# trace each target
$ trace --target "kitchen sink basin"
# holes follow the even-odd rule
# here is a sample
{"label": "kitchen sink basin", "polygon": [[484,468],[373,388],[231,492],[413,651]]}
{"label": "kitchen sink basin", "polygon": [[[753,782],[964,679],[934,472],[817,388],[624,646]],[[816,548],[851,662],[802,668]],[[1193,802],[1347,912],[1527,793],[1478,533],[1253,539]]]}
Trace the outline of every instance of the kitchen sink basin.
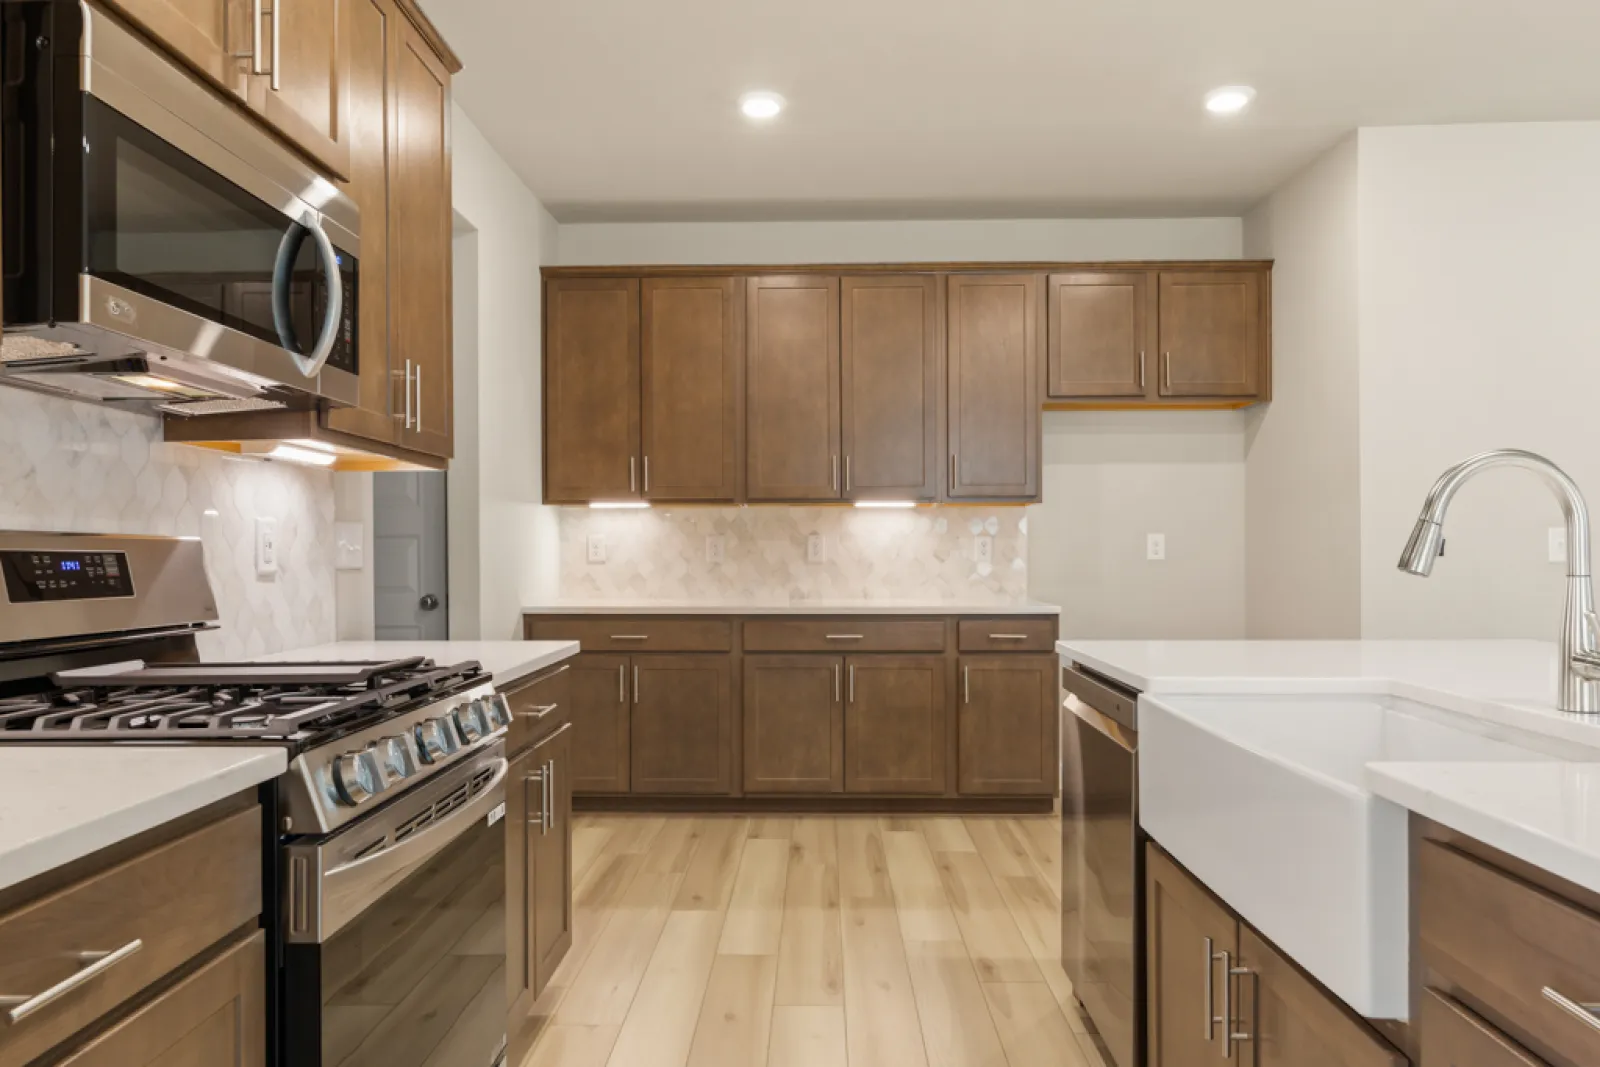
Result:
{"label": "kitchen sink basin", "polygon": [[1409,1019],[1408,813],[1365,788],[1365,766],[1375,762],[1527,761],[1541,756],[1488,733],[1495,727],[1427,705],[1387,698],[1312,696],[1262,697],[1145,697],[1139,703],[1140,822],[1151,837],[1265,936],[1362,1015],[1383,1019]]}

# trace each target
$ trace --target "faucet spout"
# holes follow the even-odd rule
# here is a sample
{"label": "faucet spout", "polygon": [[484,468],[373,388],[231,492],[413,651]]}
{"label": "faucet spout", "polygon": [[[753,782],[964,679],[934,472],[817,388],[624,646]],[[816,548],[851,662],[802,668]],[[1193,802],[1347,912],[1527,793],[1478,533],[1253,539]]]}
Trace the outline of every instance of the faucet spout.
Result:
{"label": "faucet spout", "polygon": [[1443,526],[1451,503],[1462,486],[1484,470],[1508,466],[1526,469],[1540,476],[1557,498],[1564,514],[1567,536],[1567,594],[1560,650],[1560,709],[1600,715],[1600,621],[1596,617],[1590,565],[1589,515],[1584,495],[1571,477],[1547,458],[1528,451],[1508,449],[1483,453],[1445,470],[1431,490],[1397,566],[1404,572],[1425,577],[1430,574],[1443,546]]}

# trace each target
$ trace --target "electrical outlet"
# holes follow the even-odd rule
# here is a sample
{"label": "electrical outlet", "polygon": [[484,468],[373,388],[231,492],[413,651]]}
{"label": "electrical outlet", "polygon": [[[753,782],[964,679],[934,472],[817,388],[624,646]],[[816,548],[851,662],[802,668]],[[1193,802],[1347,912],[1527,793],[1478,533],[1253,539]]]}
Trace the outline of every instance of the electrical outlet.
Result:
{"label": "electrical outlet", "polygon": [[589,534],[586,541],[587,561],[592,564],[604,564],[607,560],[607,545],[604,535],[598,534]]}
{"label": "electrical outlet", "polygon": [[1567,535],[1565,527],[1549,527],[1548,532],[1548,560],[1552,563],[1565,563],[1567,559]]}
{"label": "electrical outlet", "polygon": [[812,533],[807,536],[806,555],[808,563],[821,563],[826,561],[826,544],[824,536],[819,533]]}
{"label": "electrical outlet", "polygon": [[1147,560],[1154,561],[1161,561],[1166,559],[1166,544],[1164,534],[1158,533],[1147,534]]}
{"label": "electrical outlet", "polygon": [[711,535],[706,537],[706,563],[715,565],[725,563],[725,538],[720,535]]}
{"label": "electrical outlet", "polygon": [[981,564],[993,562],[993,538],[988,536],[980,536],[975,539],[975,562]]}
{"label": "electrical outlet", "polygon": [[257,517],[255,526],[256,540],[256,569],[258,577],[270,577],[279,574],[278,519],[270,517]]}
{"label": "electrical outlet", "polygon": [[364,567],[364,526],[360,523],[339,522],[335,526],[336,554],[335,562],[336,570],[345,571],[361,571]]}

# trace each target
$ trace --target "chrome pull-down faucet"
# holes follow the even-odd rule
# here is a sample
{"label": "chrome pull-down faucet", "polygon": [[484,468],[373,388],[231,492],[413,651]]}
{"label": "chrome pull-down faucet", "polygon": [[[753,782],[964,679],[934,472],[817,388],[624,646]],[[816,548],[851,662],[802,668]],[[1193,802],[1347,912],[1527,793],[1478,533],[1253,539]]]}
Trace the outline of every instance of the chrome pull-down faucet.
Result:
{"label": "chrome pull-down faucet", "polygon": [[1443,545],[1442,522],[1459,488],[1482,470],[1504,466],[1522,467],[1539,475],[1560,501],[1567,526],[1567,595],[1560,642],[1559,669],[1559,706],[1563,711],[1600,714],[1600,622],[1596,616],[1590,565],[1589,519],[1586,502],[1578,486],[1564,471],[1543,456],[1522,450],[1506,449],[1479,454],[1447,470],[1433,486],[1400,560],[1399,569],[1414,575],[1428,577]]}

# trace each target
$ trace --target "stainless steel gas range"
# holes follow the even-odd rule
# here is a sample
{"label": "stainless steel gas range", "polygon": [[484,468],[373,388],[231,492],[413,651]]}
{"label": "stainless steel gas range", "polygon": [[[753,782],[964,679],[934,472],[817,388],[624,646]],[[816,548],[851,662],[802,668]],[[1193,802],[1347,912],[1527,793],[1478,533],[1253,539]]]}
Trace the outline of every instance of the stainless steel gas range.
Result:
{"label": "stainless steel gas range", "polygon": [[285,1067],[490,1067],[503,1059],[506,1039],[505,737],[511,711],[477,662],[443,666],[419,657],[384,663],[200,663],[194,637],[217,618],[198,541],[0,532],[5,598],[0,603],[0,744],[255,745],[287,748],[289,772],[262,787],[265,922],[269,936],[269,1022],[274,1062]]}

